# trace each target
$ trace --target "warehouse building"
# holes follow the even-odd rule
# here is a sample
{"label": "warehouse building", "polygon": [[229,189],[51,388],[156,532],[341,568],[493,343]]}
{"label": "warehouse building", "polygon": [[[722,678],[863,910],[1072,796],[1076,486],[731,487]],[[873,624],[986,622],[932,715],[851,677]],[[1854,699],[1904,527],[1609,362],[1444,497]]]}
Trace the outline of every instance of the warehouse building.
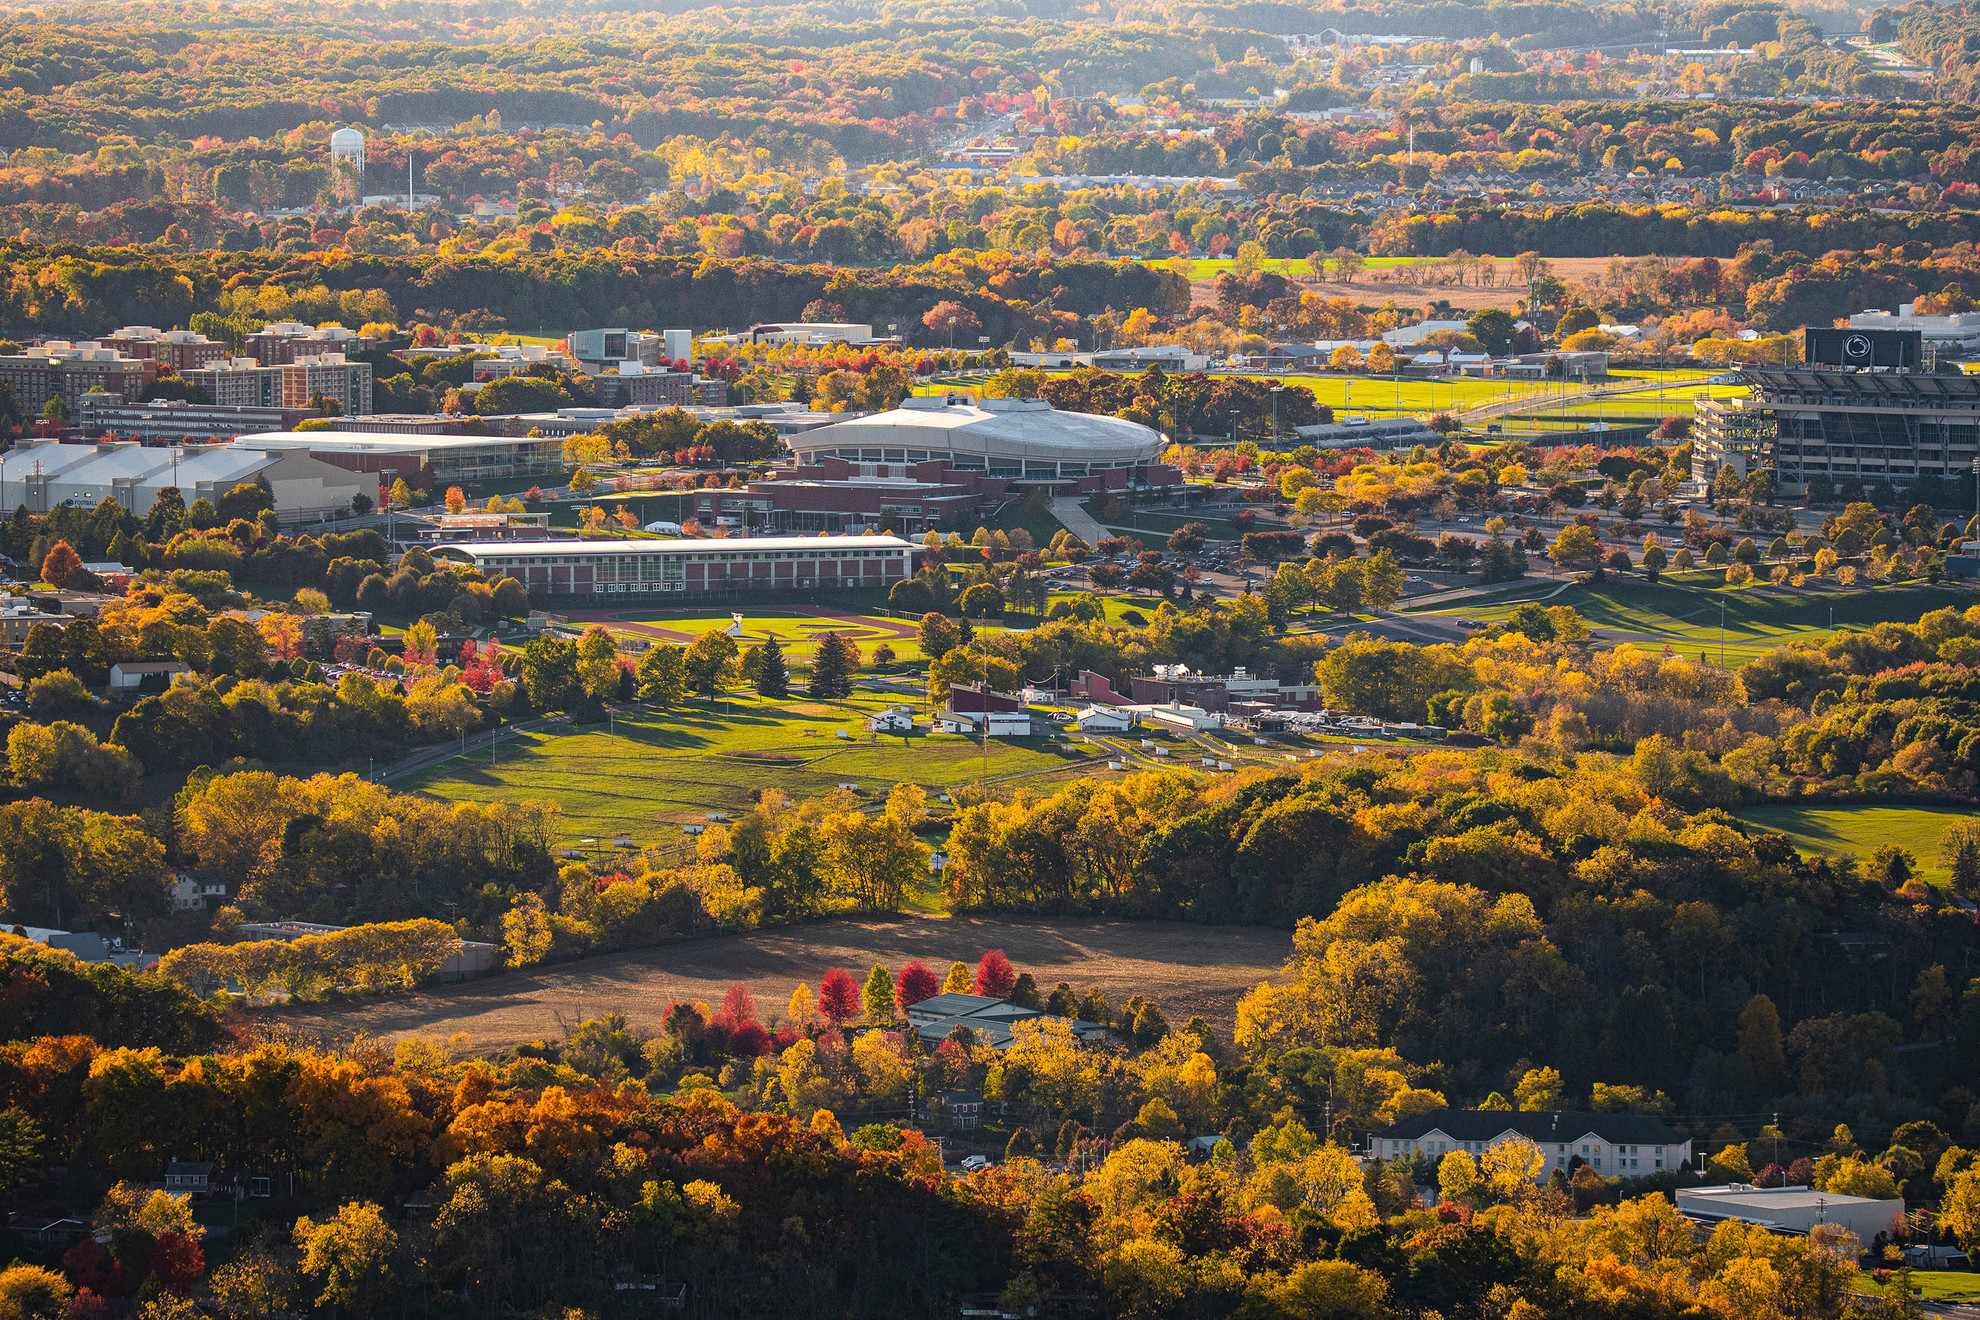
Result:
{"label": "warehouse building", "polygon": [[1676,1209],[1687,1217],[1707,1223],[1736,1220],[1780,1231],[1804,1234],[1820,1224],[1838,1225],[1853,1233],[1865,1245],[1906,1214],[1903,1198],[1883,1199],[1816,1191],[1804,1185],[1771,1187],[1731,1184],[1677,1190]]}
{"label": "warehouse building", "polygon": [[787,437],[797,462],[739,490],[699,492],[694,516],[714,525],[783,532],[837,532],[879,527],[908,534],[957,525],[1038,489],[1055,496],[1145,492],[1180,487],[1183,474],[1159,460],[1167,441],[1160,432],[1125,419],[1058,410],[1043,400],[992,399],[979,402],[933,396],[907,399],[899,409],[819,426]]}
{"label": "warehouse building", "polygon": [[417,489],[519,477],[558,477],[563,471],[561,440],[551,437],[371,434],[357,431],[326,430],[244,435],[234,443],[239,447],[263,450],[300,449],[323,462],[355,471],[376,474],[379,484],[387,486],[401,476]]}
{"label": "warehouse building", "polygon": [[195,443],[222,440],[241,434],[293,429],[299,422],[320,416],[316,409],[300,408],[190,404],[160,399],[142,403],[126,403],[99,395],[86,396],[75,414],[75,427],[86,437],[116,436],[158,442]]}
{"label": "warehouse building", "polygon": [[534,595],[707,594],[779,589],[884,588],[913,574],[913,547],[898,538],[882,536],[827,536],[617,541],[548,540],[446,544],[434,548],[433,554],[475,564],[492,579],[507,576],[517,578]]}
{"label": "warehouse building", "polygon": [[261,482],[270,489],[277,515],[286,521],[347,514],[356,495],[371,493],[371,482],[348,471],[317,460],[302,452],[264,452],[227,445],[148,447],[129,441],[91,444],[28,441],[0,455],[0,508],[26,507],[30,513],[44,513],[65,504],[89,508],[110,497],[132,514],[145,515],[165,488],[177,488],[188,505],[201,497],[216,501],[239,484]]}

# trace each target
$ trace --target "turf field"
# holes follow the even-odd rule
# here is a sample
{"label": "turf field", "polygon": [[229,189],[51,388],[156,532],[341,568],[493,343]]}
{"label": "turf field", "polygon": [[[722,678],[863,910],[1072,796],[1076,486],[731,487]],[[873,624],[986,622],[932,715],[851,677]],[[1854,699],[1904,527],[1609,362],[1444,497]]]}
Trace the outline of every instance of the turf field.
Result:
{"label": "turf field", "polygon": [[1732,812],[1738,819],[1764,832],[1785,835],[1801,852],[1856,857],[1867,861],[1876,849],[1887,844],[1908,849],[1916,859],[1920,875],[1930,883],[1943,884],[1948,877],[1937,861],[1939,839],[1944,830],[1955,821],[1971,817],[1968,810],[1952,807],[1894,807],[1867,805],[1784,806],[1751,807]]}
{"label": "turf field", "polygon": [[[1657,583],[1612,577],[1601,584],[1571,586],[1556,596],[1557,583],[1543,583],[1486,600],[1464,602],[1428,612],[1491,621],[1503,619],[1523,601],[1545,596],[1547,605],[1572,605],[1605,639],[1658,647],[1667,644],[1687,655],[1694,655],[1735,668],[1774,648],[1799,640],[1828,636],[1832,611],[1836,628],[1862,628],[1886,620],[1915,620],[1926,612],[1950,605],[1963,608],[1976,602],[1972,590],[1914,583],[1873,589],[1788,591],[1674,583],[1667,578]],[[1720,573],[1687,575],[1720,583]]]}

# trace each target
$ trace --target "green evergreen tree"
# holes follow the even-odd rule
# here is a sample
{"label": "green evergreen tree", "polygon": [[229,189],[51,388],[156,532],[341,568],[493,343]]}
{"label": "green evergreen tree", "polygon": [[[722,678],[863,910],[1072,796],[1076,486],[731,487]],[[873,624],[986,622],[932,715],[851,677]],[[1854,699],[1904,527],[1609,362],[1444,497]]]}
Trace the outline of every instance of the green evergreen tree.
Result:
{"label": "green evergreen tree", "polygon": [[850,697],[852,689],[852,676],[858,665],[858,654],[850,642],[836,632],[825,634],[818,643],[811,669],[810,693],[817,698],[834,700]]}
{"label": "green evergreen tree", "polygon": [[756,691],[764,697],[779,699],[789,696],[789,674],[782,648],[775,638],[771,638],[759,647],[754,684]]}

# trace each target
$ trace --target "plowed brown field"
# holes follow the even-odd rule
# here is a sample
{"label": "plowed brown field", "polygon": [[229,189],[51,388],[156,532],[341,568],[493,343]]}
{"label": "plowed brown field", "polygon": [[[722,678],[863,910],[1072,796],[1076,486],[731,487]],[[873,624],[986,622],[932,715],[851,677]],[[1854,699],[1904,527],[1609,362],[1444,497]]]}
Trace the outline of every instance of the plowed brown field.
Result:
{"label": "plowed brown field", "polygon": [[1270,928],[1084,920],[1052,921],[902,916],[898,918],[833,921],[616,953],[363,1003],[272,1013],[270,1019],[324,1038],[468,1035],[480,1049],[557,1035],[586,1017],[616,1010],[645,1032],[657,1033],[668,1004],[680,999],[715,1002],[738,980],[750,986],[765,1016],[778,1016],[798,981],[816,988],[827,969],[844,966],[860,981],[877,961],[895,971],[917,957],[941,974],[954,959],[972,964],[986,949],[1001,948],[1019,971],[1029,971],[1046,991],[1063,979],[1081,991],[1097,985],[1117,1007],[1137,993],[1155,1000],[1173,1026],[1196,1014],[1228,1033],[1238,997],[1263,979],[1277,975],[1290,949],[1290,932]]}

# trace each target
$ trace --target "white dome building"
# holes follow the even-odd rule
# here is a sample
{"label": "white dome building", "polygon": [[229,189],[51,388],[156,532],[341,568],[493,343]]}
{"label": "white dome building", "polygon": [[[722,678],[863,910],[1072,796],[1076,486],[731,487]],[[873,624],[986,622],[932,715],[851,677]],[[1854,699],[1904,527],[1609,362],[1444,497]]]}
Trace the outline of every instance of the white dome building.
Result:
{"label": "white dome building", "polygon": [[336,130],[330,137],[330,153],[333,163],[348,162],[360,172],[364,169],[366,161],[366,140],[361,131],[351,126]]}
{"label": "white dome building", "polygon": [[989,477],[1055,481],[1088,477],[1110,469],[1139,469],[1158,462],[1167,441],[1160,432],[1123,418],[1057,410],[1044,400],[990,399],[975,403],[955,403],[942,396],[908,398],[900,408],[831,424],[792,436],[789,442],[803,465],[834,459],[849,463],[897,465],[943,460],[957,473],[986,473]]}

